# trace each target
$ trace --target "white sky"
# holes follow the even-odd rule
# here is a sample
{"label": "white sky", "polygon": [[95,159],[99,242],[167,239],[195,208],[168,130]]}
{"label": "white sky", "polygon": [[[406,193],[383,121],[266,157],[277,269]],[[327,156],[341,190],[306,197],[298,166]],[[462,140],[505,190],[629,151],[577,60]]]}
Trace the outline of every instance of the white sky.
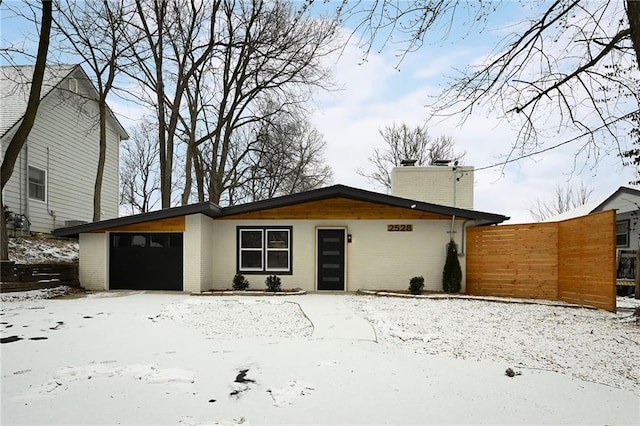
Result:
{"label": "white sky", "polygon": [[[334,183],[372,190],[381,190],[356,173],[356,169],[370,169],[368,158],[376,147],[385,146],[378,130],[395,122],[414,126],[422,124],[428,113],[426,106],[430,96],[436,95],[444,81],[443,76],[452,73],[452,68],[476,62],[491,51],[505,29],[461,39],[461,28],[455,28],[451,37],[456,41],[434,42],[407,56],[397,70],[398,60],[392,48],[386,48],[380,53],[373,50],[362,64],[362,51],[353,44],[347,47],[330,62],[335,68],[334,78],[340,90],[329,93],[321,93],[316,97],[318,105],[311,118],[313,123],[327,140],[326,160],[334,172]],[[500,167],[475,172],[475,209],[510,216],[513,222],[531,221],[529,209],[537,199],[550,200],[553,196],[556,186],[582,182],[593,189],[591,200],[602,200],[634,178],[634,169],[623,168],[615,153],[603,156],[595,168],[592,160],[574,157],[579,146],[571,145]],[[442,135],[452,137],[457,151],[466,151],[465,165],[481,168],[500,162],[508,151],[515,136],[515,131],[490,113],[473,115],[461,126],[456,118],[445,122],[429,124],[429,133],[435,137]],[[4,40],[33,29],[32,24],[7,19],[3,12],[1,32]],[[110,105],[126,128],[131,128],[139,112],[113,98]],[[503,25],[520,14],[520,3],[510,3],[511,8],[499,24]],[[548,140],[546,147],[563,140]]]}
{"label": "white sky", "polygon": [[[421,125],[429,113],[427,106],[431,96],[437,95],[446,75],[453,75],[453,67],[460,68],[491,53],[503,30],[495,30],[452,42],[440,43],[436,41],[407,56],[396,71],[398,61],[391,49],[382,50],[382,54],[372,51],[366,63],[361,63],[362,53],[354,43],[345,49],[337,63],[335,78],[344,90],[334,93],[321,95],[319,107],[313,116],[313,122],[327,139],[327,160],[334,170],[334,182],[372,190],[382,190],[358,174],[354,170],[371,168],[368,158],[376,147],[382,148],[385,144],[378,130],[394,122]],[[475,172],[475,209],[510,216],[510,223],[533,221],[528,210],[539,199],[552,201],[557,186],[573,183],[577,186],[582,182],[592,189],[591,201],[602,200],[634,178],[634,168],[623,168],[615,153],[603,156],[596,165],[584,155],[575,157],[580,145],[575,143],[500,167]],[[465,165],[481,168],[503,161],[517,132],[507,123],[501,123],[495,114],[485,113],[473,115],[461,125],[458,117],[437,123],[429,123],[429,133],[435,137],[442,135],[452,137],[457,151],[466,151]],[[545,140],[545,147],[555,144],[565,139]],[[510,12],[512,18],[520,12],[515,9]],[[508,20],[504,20],[497,25],[505,25]]]}

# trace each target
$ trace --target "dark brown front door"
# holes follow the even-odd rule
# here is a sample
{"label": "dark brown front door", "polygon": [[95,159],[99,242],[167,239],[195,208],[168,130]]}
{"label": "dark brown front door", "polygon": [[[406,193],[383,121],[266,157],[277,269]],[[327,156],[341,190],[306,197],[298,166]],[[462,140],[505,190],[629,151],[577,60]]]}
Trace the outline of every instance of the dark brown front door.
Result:
{"label": "dark brown front door", "polygon": [[345,291],[345,229],[319,229],[317,236],[317,251],[318,255],[317,264],[317,289],[322,290]]}

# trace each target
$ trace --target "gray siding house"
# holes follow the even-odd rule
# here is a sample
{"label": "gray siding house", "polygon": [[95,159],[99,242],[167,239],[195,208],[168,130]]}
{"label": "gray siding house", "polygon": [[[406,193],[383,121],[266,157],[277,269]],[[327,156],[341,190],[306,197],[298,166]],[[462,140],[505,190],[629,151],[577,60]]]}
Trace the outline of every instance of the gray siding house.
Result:
{"label": "gray siding house", "polygon": [[[37,117],[26,143],[17,159],[13,175],[3,190],[3,202],[15,219],[8,226],[16,225],[17,230],[45,233],[49,233],[58,228],[79,223],[92,221],[94,185],[99,153],[99,117],[96,90],[80,65],[56,65],[46,69]],[[0,66],[0,152],[3,160],[9,142],[19,126],[26,110],[33,70],[33,66]],[[107,148],[102,191],[101,220],[118,217],[119,193],[119,143],[129,136],[110,110],[107,125]]]}

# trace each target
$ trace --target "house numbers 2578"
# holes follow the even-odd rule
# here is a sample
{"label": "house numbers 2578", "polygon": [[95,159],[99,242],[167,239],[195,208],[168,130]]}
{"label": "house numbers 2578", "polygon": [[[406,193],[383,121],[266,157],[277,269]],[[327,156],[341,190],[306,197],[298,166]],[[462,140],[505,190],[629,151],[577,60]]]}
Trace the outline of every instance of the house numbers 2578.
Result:
{"label": "house numbers 2578", "polygon": [[387,231],[390,232],[409,232],[413,231],[413,227],[412,224],[391,224],[387,225]]}

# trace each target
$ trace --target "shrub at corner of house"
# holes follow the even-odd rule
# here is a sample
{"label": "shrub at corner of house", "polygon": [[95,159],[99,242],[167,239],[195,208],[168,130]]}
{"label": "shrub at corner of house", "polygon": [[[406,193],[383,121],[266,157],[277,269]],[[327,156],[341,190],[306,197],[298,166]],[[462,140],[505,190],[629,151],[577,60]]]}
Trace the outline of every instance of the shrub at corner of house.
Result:
{"label": "shrub at corner of house", "polygon": [[411,278],[409,284],[409,292],[414,295],[419,295],[421,294],[424,287],[424,278],[421,276],[418,276]]}
{"label": "shrub at corner of house", "polygon": [[265,282],[267,289],[267,291],[272,292],[277,292],[281,290],[281,279],[276,275],[271,275],[266,278]]}
{"label": "shrub at corner of house", "polygon": [[461,268],[458,257],[457,246],[454,241],[450,241],[447,246],[447,255],[443,273],[443,292],[460,292],[461,288],[462,274]]}
{"label": "shrub at corner of house", "polygon": [[233,278],[233,285],[232,283],[233,290],[244,290],[248,289],[249,285],[248,281],[244,276],[240,274],[236,274]]}

